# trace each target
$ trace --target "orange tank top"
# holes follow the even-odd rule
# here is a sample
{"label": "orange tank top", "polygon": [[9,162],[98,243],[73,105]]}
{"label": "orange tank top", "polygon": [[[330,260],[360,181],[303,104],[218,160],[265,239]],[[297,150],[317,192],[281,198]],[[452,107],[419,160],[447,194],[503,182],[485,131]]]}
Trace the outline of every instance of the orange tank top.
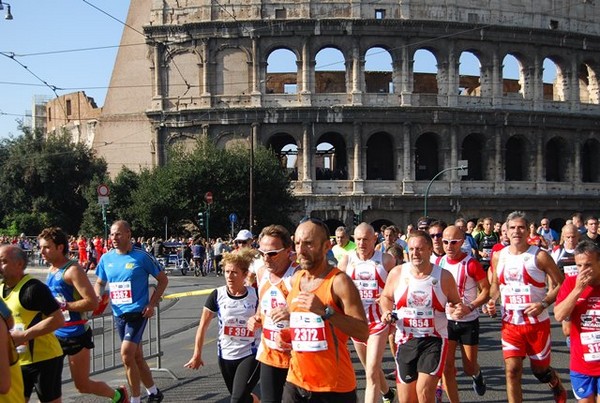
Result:
{"label": "orange tank top", "polygon": [[[350,392],[356,389],[356,380],[354,371],[347,346],[348,336],[332,325],[328,320],[324,320],[319,316],[297,307],[296,298],[300,291],[300,279],[308,273],[303,269],[296,279],[288,296],[288,304],[290,312],[290,323],[292,343],[292,350],[287,381],[297,386],[312,392]],[[331,291],[335,276],[342,273],[339,269],[333,268],[326,276],[321,285],[313,292],[323,303],[332,307],[338,314],[342,314],[340,307],[334,302]]]}

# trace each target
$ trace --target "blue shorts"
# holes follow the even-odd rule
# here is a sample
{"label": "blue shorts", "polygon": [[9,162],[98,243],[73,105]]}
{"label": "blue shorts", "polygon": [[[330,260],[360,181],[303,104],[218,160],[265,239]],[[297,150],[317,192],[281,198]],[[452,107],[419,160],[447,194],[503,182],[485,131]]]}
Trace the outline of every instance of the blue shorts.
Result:
{"label": "blue shorts", "polygon": [[573,392],[576,399],[580,400],[599,393],[600,389],[600,376],[591,376],[582,374],[574,371],[570,371],[570,376],[572,387]]}
{"label": "blue shorts", "polygon": [[121,341],[129,341],[138,344],[140,344],[148,319],[143,317],[141,312],[132,312],[130,313],[125,313],[114,318],[115,322],[115,326],[119,334]]}

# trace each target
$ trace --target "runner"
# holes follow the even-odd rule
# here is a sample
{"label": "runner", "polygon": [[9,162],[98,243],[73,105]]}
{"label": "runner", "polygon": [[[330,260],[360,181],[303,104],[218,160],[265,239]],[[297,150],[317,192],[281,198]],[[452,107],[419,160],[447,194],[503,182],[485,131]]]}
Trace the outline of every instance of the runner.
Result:
{"label": "runner", "polygon": [[[481,397],[486,393],[486,384],[478,362],[479,328],[479,315],[478,308],[488,302],[490,285],[486,274],[481,265],[477,260],[462,251],[462,245],[465,240],[464,232],[454,225],[444,229],[442,240],[446,254],[440,259],[439,266],[451,272],[457,284],[459,295],[464,305],[468,308],[468,313],[462,318],[453,320],[450,308],[447,312],[448,324],[448,357],[455,357],[456,348],[460,343],[462,356],[463,370],[466,374],[472,377],[473,390]],[[443,379],[446,391],[450,402],[459,402],[458,387],[456,379],[457,368],[453,359],[448,359],[446,363]]]}
{"label": "runner", "polygon": [[390,255],[379,250],[375,250],[375,245],[377,238],[376,234],[372,226],[366,223],[361,223],[354,229],[354,238],[356,245],[356,249],[349,252],[343,256],[339,264],[339,269],[346,272],[354,282],[360,294],[366,317],[368,321],[370,333],[367,342],[352,339],[356,352],[366,372],[366,379],[365,402],[379,402],[383,393],[383,403],[391,403],[394,399],[395,391],[387,383],[381,365],[389,330],[389,325],[381,321],[381,310],[377,303],[389,272],[395,265],[395,259]]}
{"label": "runner", "polygon": [[255,315],[258,307],[258,296],[255,288],[245,285],[245,280],[254,257],[250,249],[237,253],[231,253],[227,252],[223,254],[222,263],[226,284],[214,290],[208,298],[203,309],[195,339],[194,352],[192,357],[183,367],[197,369],[204,365],[202,357],[204,342],[208,328],[213,318],[218,316],[219,320],[218,355],[220,369],[227,388],[231,395],[231,402],[248,403],[257,402],[258,398],[251,393],[259,379],[259,362],[255,359],[260,335],[247,329],[248,320]]}
{"label": "runner", "polygon": [[424,231],[415,231],[408,240],[410,262],[395,267],[389,274],[380,301],[384,321],[391,323],[395,321],[394,315],[397,315],[396,328],[396,341],[398,346],[396,356],[398,399],[400,403],[418,403],[434,402],[436,387],[442,375],[447,355],[448,342],[447,338],[448,324],[445,311],[447,302],[450,306],[453,318],[462,318],[470,311],[460,300],[456,283],[449,272],[430,262],[433,246],[430,236]]}
{"label": "runner", "polygon": [[289,328],[289,316],[286,299],[291,288],[291,279],[298,266],[295,261],[295,255],[291,250],[293,244],[289,233],[285,227],[278,225],[271,225],[263,229],[259,236],[259,247],[258,251],[262,258],[264,265],[257,270],[257,275],[260,304],[260,308],[255,316],[251,317],[248,323],[248,328],[252,331],[258,331],[259,327],[263,327],[261,341],[257,354],[257,358],[260,362],[260,377],[261,399],[262,403],[277,403],[281,402],[283,390],[289,367],[290,349],[281,347],[277,343],[281,329]]}
{"label": "runner", "polygon": [[[95,291],[98,298],[102,297],[106,284],[110,282],[110,296],[116,329],[122,342],[121,347],[121,355],[131,392],[131,403],[139,403],[141,398],[141,382],[145,385],[148,396],[148,403],[160,403],[163,399],[163,394],[155,385],[148,365],[144,359],[141,341],[148,319],[154,315],[155,309],[168,284],[168,279],[154,258],[142,249],[134,248],[131,242],[131,228],[127,222],[121,220],[114,223],[111,227],[110,238],[115,248],[104,254],[99,263],[96,270],[97,280],[95,284]],[[148,278],[149,274],[158,281],[154,292],[150,297]]]}
{"label": "runner", "polygon": [[576,264],[579,275],[566,277],[557,297],[554,313],[556,320],[563,321],[570,316],[571,334],[570,375],[573,393],[580,403],[597,403],[600,399],[600,353],[598,349],[600,334],[600,247],[592,241],[583,241],[577,245],[574,252]]}
{"label": "runner", "polygon": [[293,349],[282,401],[286,403],[298,402],[353,403],[357,402],[356,389],[356,379],[347,345],[348,336],[363,340],[368,339],[369,331],[359,293],[351,279],[337,268],[330,266],[326,258],[329,247],[329,233],[327,225],[315,218],[309,218],[297,227],[294,239],[297,258],[302,270],[296,273],[292,281],[292,289],[288,297],[288,304],[290,312],[290,336],[281,342],[291,341]]}
{"label": "runner", "polygon": [[60,306],[65,320],[65,326],[55,331],[64,353],[67,356],[72,378],[79,393],[92,394],[112,399],[112,402],[128,402],[127,391],[124,385],[114,390],[105,383],[91,380],[89,376],[90,370],[90,351],[94,346],[92,331],[87,322],[86,312],[92,311],[99,305],[92,286],[84,271],[75,260],[68,260],[68,237],[61,228],[51,227],[43,230],[38,237],[40,252],[45,261],[50,265],[46,283]]}
{"label": "runner", "polygon": [[[530,246],[527,241],[528,223],[524,212],[516,211],[508,215],[506,220],[510,245],[494,254],[491,293],[491,298],[488,304],[488,313],[493,317],[496,313],[495,300],[500,293],[503,310],[502,323],[502,341],[508,400],[510,402],[522,402],[522,383],[523,361],[528,355],[533,374],[540,382],[549,384],[556,403],[565,403],[567,398],[566,392],[556,371],[550,366],[551,358],[550,323],[547,308],[556,298],[563,277],[551,257],[537,246]],[[546,291],[546,278],[550,280]]]}

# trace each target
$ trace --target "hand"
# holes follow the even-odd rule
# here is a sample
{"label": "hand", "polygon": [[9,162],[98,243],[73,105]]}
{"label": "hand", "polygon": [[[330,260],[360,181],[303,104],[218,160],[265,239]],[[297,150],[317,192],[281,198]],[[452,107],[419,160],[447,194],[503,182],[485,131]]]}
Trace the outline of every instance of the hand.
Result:
{"label": "hand", "polygon": [[387,324],[391,324],[395,323],[398,319],[397,314],[391,311],[388,311],[382,315],[382,322]]}
{"label": "hand", "polygon": [[287,306],[283,306],[285,307],[277,307],[271,310],[270,315],[269,315],[273,322],[275,323],[283,321],[289,320],[290,316]]}
{"label": "hand", "polygon": [[184,363],[184,367],[192,369],[197,369],[203,366],[204,366],[203,360],[202,360],[200,356],[196,356],[194,355],[185,365]]}
{"label": "hand", "polygon": [[292,349],[291,338],[291,329],[289,328],[285,328],[275,334],[275,341],[278,347],[282,349],[283,350],[290,350]]}
{"label": "hand", "polygon": [[593,273],[592,268],[588,267],[586,267],[579,272],[576,279],[576,287],[577,287],[581,290],[585,289],[591,282],[593,279]]}
{"label": "hand", "polygon": [[536,317],[541,314],[544,310],[545,309],[542,304],[541,302],[530,303],[524,310],[523,313],[531,316]]}
{"label": "hand", "polygon": [[249,318],[248,322],[247,323],[247,329],[253,332],[255,332],[262,327],[262,321],[259,314],[257,312],[257,314]]}
{"label": "hand", "polygon": [[15,345],[16,346],[18,346],[27,342],[27,340],[25,336],[25,331],[19,330],[14,330],[14,327],[10,332],[12,338]]}
{"label": "hand", "polygon": [[325,305],[315,294],[303,291],[298,294],[297,299],[296,299],[298,307],[307,310],[320,316],[325,315]]}
{"label": "hand", "polygon": [[144,309],[142,312],[142,316],[145,318],[151,318],[154,314],[154,306],[150,304],[148,304]]}
{"label": "hand", "polygon": [[496,317],[497,315],[497,310],[495,302],[493,299],[490,299],[487,304],[486,306],[487,306],[488,315],[491,317]]}
{"label": "hand", "polygon": [[459,320],[464,318],[467,314],[471,312],[471,310],[465,305],[461,302],[460,302],[456,304],[450,303],[448,304],[450,309],[451,315],[451,317],[455,320]]}

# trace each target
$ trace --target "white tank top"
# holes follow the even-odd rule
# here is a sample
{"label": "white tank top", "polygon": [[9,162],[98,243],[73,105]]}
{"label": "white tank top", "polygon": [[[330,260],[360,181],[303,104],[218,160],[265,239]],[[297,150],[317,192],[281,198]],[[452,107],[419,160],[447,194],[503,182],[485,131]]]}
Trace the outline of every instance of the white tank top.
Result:
{"label": "white tank top", "polygon": [[388,274],[383,265],[383,252],[376,250],[371,258],[367,260],[361,260],[355,251],[348,252],[348,263],[346,269],[346,273],[354,282],[359,291],[367,319],[370,324],[381,322],[381,311],[377,301],[384,287]]}
{"label": "white tank top", "polygon": [[[448,256],[443,256],[439,263],[442,268],[448,270],[453,276],[456,282],[460,298],[465,305],[472,303],[477,298],[478,286],[476,279],[470,276],[468,272],[468,264],[473,258],[470,256],[466,256],[460,261],[454,264],[448,263]],[[477,309],[475,309],[461,319],[452,319],[448,313],[447,318],[454,321],[463,322],[473,321],[479,317],[479,313]]]}
{"label": "white tank top", "polygon": [[541,302],[546,295],[546,273],[536,267],[536,257],[541,248],[534,246],[530,246],[527,251],[517,255],[510,254],[509,247],[501,249],[499,256],[497,271],[501,295],[501,302],[503,309],[503,321],[517,325],[538,323],[550,319],[546,308],[541,314],[536,317],[530,315],[526,315],[522,312],[529,304],[534,303]]}
{"label": "white tank top", "polygon": [[260,332],[254,333],[248,330],[247,325],[248,319],[256,313],[258,303],[258,299],[256,291],[253,287],[247,286],[247,293],[245,297],[239,299],[230,297],[227,293],[225,285],[217,289],[217,298],[219,326],[218,353],[221,358],[228,360],[233,360],[242,358],[256,354],[256,350],[260,336]]}
{"label": "white tank top", "polygon": [[398,317],[396,324],[396,343],[403,344],[412,338],[431,337],[447,338],[447,320],[445,312],[447,297],[442,290],[441,283],[442,267],[433,264],[432,273],[428,276],[419,280],[411,274],[412,263],[404,263],[402,269],[397,287],[394,291],[395,310]]}

